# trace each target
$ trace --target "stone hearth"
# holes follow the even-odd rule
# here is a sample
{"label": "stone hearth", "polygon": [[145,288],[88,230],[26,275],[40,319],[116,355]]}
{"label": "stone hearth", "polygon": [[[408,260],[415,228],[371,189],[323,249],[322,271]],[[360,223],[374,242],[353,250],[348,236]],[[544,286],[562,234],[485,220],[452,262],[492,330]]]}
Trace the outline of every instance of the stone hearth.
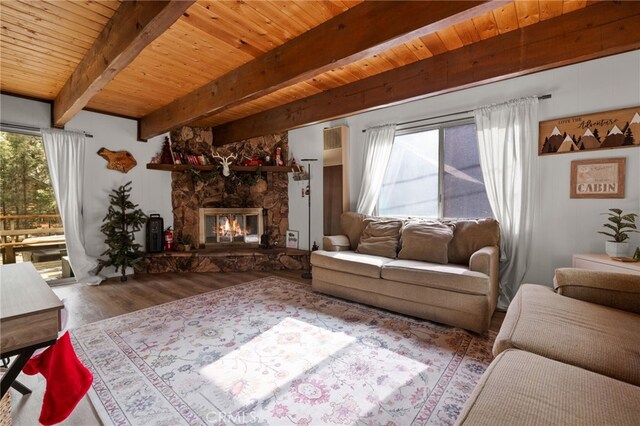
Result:
{"label": "stone hearth", "polygon": [[261,249],[239,249],[235,248],[228,250],[196,250],[188,252],[169,252],[145,255],[144,259],[136,267],[136,272],[149,273],[182,272],[230,272],[253,271],[296,270],[307,269],[309,265],[309,255],[308,251],[281,248]]}

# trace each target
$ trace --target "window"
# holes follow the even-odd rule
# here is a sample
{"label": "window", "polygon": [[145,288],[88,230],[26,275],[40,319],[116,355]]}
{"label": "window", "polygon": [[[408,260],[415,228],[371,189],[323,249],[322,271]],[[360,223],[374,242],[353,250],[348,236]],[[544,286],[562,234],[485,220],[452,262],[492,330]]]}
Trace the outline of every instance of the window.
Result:
{"label": "window", "polygon": [[493,216],[487,197],[480,167],[475,123],[459,123],[425,128],[417,132],[410,133],[399,130],[396,136],[378,200],[378,214],[385,216],[419,216],[437,218],[476,218]]}
{"label": "window", "polygon": [[0,244],[2,251],[1,263],[32,262],[46,281],[62,278],[62,257],[66,255],[62,226],[51,184],[43,144],[41,137],[2,131],[0,135]]}

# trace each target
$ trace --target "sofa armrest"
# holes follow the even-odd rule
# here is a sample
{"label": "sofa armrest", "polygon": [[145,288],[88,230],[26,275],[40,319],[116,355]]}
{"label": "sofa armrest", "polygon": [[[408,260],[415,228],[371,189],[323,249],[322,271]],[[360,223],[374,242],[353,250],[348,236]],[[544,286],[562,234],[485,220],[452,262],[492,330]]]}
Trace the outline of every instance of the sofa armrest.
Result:
{"label": "sofa armrest", "polygon": [[335,235],[331,236],[323,236],[323,249],[327,251],[345,251],[350,250],[350,242],[349,238],[345,235]]}
{"label": "sofa armrest", "polygon": [[474,252],[470,258],[469,264],[469,268],[471,271],[480,272],[485,274],[491,276],[498,272],[499,258],[498,247],[494,246],[486,246]]}
{"label": "sofa armrest", "polygon": [[560,268],[555,270],[554,287],[558,294],[577,299],[640,314],[640,276],[628,274],[573,268]]}
{"label": "sofa armrest", "polygon": [[486,246],[474,252],[470,258],[469,265],[469,270],[483,273],[489,276],[491,285],[491,297],[490,302],[493,310],[496,306],[499,293],[499,246]]}

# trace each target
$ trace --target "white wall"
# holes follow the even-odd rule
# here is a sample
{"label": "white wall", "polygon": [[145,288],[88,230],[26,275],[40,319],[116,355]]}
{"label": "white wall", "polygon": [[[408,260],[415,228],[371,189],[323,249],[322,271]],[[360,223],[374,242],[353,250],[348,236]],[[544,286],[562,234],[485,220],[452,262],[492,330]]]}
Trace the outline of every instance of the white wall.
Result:
{"label": "white wall", "polygon": [[0,122],[12,124],[19,124],[36,127],[49,127],[51,123],[51,104],[43,102],[37,102],[21,98],[0,94]]}
{"label": "white wall", "polygon": [[[297,159],[310,155],[321,159],[322,129],[329,126],[346,125],[350,127],[350,157],[351,208],[354,209],[361,181],[363,148],[366,135],[362,130],[375,125],[412,120],[471,109],[482,105],[501,102],[522,96],[552,94],[552,99],[540,101],[539,117],[541,121],[555,118],[636,106],[640,105],[640,51],[636,51],[538,73],[378,110],[290,131],[289,136],[290,150]],[[603,252],[605,237],[596,233],[601,227],[604,218],[601,213],[612,207],[618,207],[630,212],[640,213],[640,148],[629,148],[599,152],[586,152],[538,157],[539,174],[538,183],[540,194],[534,225],[533,256],[525,281],[550,284],[555,267],[571,266],[572,253]],[[578,159],[601,158],[622,157],[627,158],[625,199],[569,199],[570,161]],[[301,198],[299,189],[293,181],[290,187],[290,227],[301,231],[301,247],[306,247],[307,212],[306,199]],[[322,196],[313,197],[312,239],[320,242],[322,238]],[[315,179],[312,186],[316,194],[321,194],[321,179]],[[634,248],[640,243],[640,237],[636,233],[630,242]],[[313,170],[321,171],[321,161]]]}
{"label": "white wall", "polygon": [[[323,173],[322,166],[323,136],[323,128],[328,126],[320,124],[297,129],[289,132],[289,155],[294,157],[298,163],[307,168],[310,163],[311,173],[311,245],[315,240],[318,245],[322,246],[323,226]],[[290,173],[289,178],[289,229],[299,230],[299,249],[308,249],[309,237],[309,199],[301,195],[302,191],[310,181],[294,181]],[[318,161],[308,163],[299,161],[304,158],[318,159]]]}
{"label": "white wall", "polygon": [[[92,134],[93,138],[88,140],[85,158],[84,219],[85,244],[88,254],[98,256],[105,250],[104,240],[105,236],[99,230],[108,206],[108,195],[113,189],[130,181],[132,182],[131,200],[141,208],[145,214],[159,213],[164,219],[165,228],[173,225],[173,217],[171,205],[171,173],[146,169],[146,165],[156,153],[160,151],[165,135],[152,138],[147,143],[137,141],[137,121],[92,112],[82,111],[70,121],[66,127],[72,129],[79,129]],[[134,156],[138,164],[126,174],[108,169],[106,160],[96,154],[102,146],[112,151],[127,150]],[[144,230],[136,234],[136,241],[144,246],[145,235]]]}
{"label": "white wall", "polygon": [[[93,135],[87,142],[85,158],[84,191],[85,244],[88,254],[98,257],[105,249],[104,236],[99,229],[108,207],[108,195],[111,190],[127,182],[132,181],[131,200],[138,205],[146,214],[159,213],[164,219],[165,227],[173,225],[173,217],[171,205],[171,173],[146,169],[146,164],[161,148],[164,135],[151,139],[145,143],[137,141],[137,132],[136,121],[92,112],[82,111],[68,123],[67,128],[81,130]],[[0,99],[0,119],[4,122],[40,127],[50,127],[50,104],[9,96],[3,94]],[[111,150],[128,150],[136,159],[138,164],[126,174],[107,169],[107,162],[96,153],[102,146]],[[136,241],[144,245],[145,234],[143,230],[136,235]]]}

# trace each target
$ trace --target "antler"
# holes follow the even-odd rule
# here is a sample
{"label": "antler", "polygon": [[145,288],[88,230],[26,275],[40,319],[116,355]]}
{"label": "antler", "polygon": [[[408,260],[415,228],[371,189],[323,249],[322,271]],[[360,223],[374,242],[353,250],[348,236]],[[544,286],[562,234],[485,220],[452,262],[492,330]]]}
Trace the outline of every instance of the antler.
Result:
{"label": "antler", "polygon": [[228,163],[231,161],[229,160],[233,160],[237,159],[237,154],[231,154],[225,157],[222,156],[212,151],[212,157],[220,160],[224,163]]}
{"label": "antler", "polygon": [[231,161],[237,159],[237,155],[236,154],[232,154],[225,157],[223,157],[220,155],[212,151],[212,155],[214,159],[219,159],[223,168],[223,176],[227,177],[228,176],[230,175],[230,169]]}

